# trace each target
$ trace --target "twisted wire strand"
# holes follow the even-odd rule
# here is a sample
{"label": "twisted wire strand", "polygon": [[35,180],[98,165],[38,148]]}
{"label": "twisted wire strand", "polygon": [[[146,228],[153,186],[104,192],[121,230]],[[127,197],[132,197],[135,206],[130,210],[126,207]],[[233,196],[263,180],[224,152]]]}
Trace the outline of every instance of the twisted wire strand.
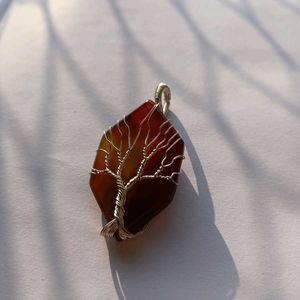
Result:
{"label": "twisted wire strand", "polygon": [[[177,185],[178,183],[173,178],[181,172],[174,172],[170,175],[160,175],[164,168],[171,166],[177,159],[184,159],[183,155],[175,156],[170,163],[165,164],[167,157],[168,151],[174,147],[178,142],[181,139],[177,131],[169,138],[167,140],[167,135],[174,126],[167,120],[160,125],[158,132],[148,143],[151,129],[150,124],[150,120],[159,104],[156,104],[147,114],[146,116],[139,125],[139,129],[133,141],[132,140],[130,126],[126,121],[126,117],[124,116],[122,121],[124,122],[127,128],[128,140],[128,148],[123,157],[121,156],[122,148],[123,132],[120,128],[120,120],[117,124],[117,128],[121,136],[121,140],[118,146],[106,136],[106,132],[104,132],[104,137],[111,147],[109,152],[104,149],[100,149],[96,150],[105,152],[105,169],[101,170],[92,168],[91,173],[97,175],[104,173],[107,173],[115,177],[118,191],[115,201],[114,214],[114,218],[104,225],[101,234],[108,237],[112,237],[118,232],[119,237],[123,240],[131,238],[137,235],[127,231],[124,225],[124,219],[126,196],[129,189],[140,179],[152,179],[159,178],[170,181]],[[142,152],[143,154],[143,158],[140,166],[137,172],[137,175],[132,178],[125,184],[122,178],[122,172],[124,164],[130,152],[135,145],[141,133],[142,126],[147,121],[148,129],[146,135]],[[147,161],[160,150],[166,148],[167,148],[165,155],[158,170],[152,175],[142,175],[145,166]],[[111,148],[115,149],[118,155],[119,165],[116,174],[109,169],[108,158],[110,156]],[[148,155],[146,150],[163,134],[163,138]],[[169,125],[162,134],[163,127],[167,125],[168,123]],[[112,136],[111,127],[109,127],[110,137]]]}

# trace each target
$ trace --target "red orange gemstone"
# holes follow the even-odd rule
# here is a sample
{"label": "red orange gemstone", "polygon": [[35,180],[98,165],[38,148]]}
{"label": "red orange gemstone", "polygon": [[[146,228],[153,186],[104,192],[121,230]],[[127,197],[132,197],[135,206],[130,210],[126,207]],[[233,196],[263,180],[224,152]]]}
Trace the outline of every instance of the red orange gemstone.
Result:
{"label": "red orange gemstone", "polygon": [[148,222],[168,205],[173,199],[176,189],[184,151],[184,142],[177,132],[161,111],[158,105],[149,100],[143,104],[104,133],[101,139],[91,173],[90,186],[107,222],[102,231],[105,236],[113,236],[118,240],[130,238],[144,229]]}

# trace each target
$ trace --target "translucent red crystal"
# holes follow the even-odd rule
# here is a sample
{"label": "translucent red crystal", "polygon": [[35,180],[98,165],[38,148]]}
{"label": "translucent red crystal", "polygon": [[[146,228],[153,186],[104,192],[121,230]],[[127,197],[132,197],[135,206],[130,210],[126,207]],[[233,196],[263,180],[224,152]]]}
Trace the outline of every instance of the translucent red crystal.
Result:
{"label": "translucent red crystal", "polygon": [[[91,174],[90,186],[107,222],[113,220],[117,196],[120,190],[120,179],[124,187],[127,183],[126,198],[124,204],[124,227],[128,232],[135,234],[143,230],[147,223],[171,202],[175,193],[184,150],[184,143],[178,133],[158,107],[152,100],[148,100],[118,123],[105,132],[101,139]],[[116,239],[121,240],[117,230],[114,235]],[[119,181],[115,175],[119,175]]]}

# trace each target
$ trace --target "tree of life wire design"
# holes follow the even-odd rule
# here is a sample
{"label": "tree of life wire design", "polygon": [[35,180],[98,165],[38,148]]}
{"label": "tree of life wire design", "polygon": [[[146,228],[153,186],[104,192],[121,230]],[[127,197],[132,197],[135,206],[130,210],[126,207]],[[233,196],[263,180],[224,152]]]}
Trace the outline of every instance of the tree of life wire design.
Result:
{"label": "tree of life wire design", "polygon": [[[151,130],[150,121],[152,116],[159,104],[156,103],[139,125],[138,131],[132,142],[130,127],[126,121],[125,115],[122,120],[117,122],[118,131],[121,137],[118,145],[115,144],[112,139],[107,137],[107,133],[104,131],[104,138],[110,144],[110,149],[114,149],[116,151],[118,162],[118,167],[116,172],[113,172],[109,166],[109,161],[111,152],[101,148],[96,150],[104,152],[105,156],[104,162],[106,167],[102,169],[91,168],[91,174],[97,175],[105,173],[109,174],[115,178],[118,190],[115,201],[114,218],[105,225],[101,231],[101,234],[108,237],[112,237],[118,229],[119,237],[123,240],[131,238],[136,235],[129,232],[124,226],[124,207],[127,193],[134,185],[137,181],[144,179],[149,179],[149,180],[158,178],[172,182],[177,185],[178,184],[173,178],[181,172],[173,172],[169,175],[163,175],[161,174],[166,168],[171,166],[176,160],[184,159],[184,155],[177,155],[168,163],[166,163],[169,152],[181,139],[177,131],[168,139],[167,135],[174,126],[167,120],[161,124],[157,133],[151,140],[149,139]],[[126,182],[123,180],[122,175],[124,164],[139,138],[144,124],[147,122],[147,133],[144,141],[144,145],[142,151],[142,159],[138,169],[136,175]],[[162,149],[166,149],[165,154],[157,170],[151,175],[143,174],[147,162]],[[123,133],[120,129],[120,122],[124,122],[127,129],[128,143],[128,147],[123,156],[122,157]],[[163,137],[161,141],[150,151],[147,150],[161,137]],[[108,131],[112,137],[112,128],[110,127]]]}

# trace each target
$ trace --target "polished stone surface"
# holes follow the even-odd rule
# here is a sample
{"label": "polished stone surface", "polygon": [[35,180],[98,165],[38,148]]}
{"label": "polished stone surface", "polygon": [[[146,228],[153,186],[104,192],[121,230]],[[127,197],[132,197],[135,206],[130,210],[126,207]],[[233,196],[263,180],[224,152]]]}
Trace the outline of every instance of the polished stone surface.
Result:
{"label": "polished stone surface", "polygon": [[[114,175],[119,175],[123,185],[130,184],[130,188],[126,189],[124,208],[125,209],[124,220],[125,229],[134,234],[143,230],[150,220],[168,206],[173,199],[178,183],[178,175],[183,157],[184,144],[179,134],[153,101],[148,100],[105,132],[101,139],[93,166],[94,170],[99,170],[100,172],[92,173],[90,181],[91,188],[107,222],[111,221],[114,217],[115,204],[118,192],[117,179]],[[134,184],[129,183],[134,178],[139,175]],[[114,236],[119,240],[118,231]],[[120,192],[125,189],[121,185]],[[110,172],[106,172],[106,167]],[[158,177],[153,177],[156,173]]]}

